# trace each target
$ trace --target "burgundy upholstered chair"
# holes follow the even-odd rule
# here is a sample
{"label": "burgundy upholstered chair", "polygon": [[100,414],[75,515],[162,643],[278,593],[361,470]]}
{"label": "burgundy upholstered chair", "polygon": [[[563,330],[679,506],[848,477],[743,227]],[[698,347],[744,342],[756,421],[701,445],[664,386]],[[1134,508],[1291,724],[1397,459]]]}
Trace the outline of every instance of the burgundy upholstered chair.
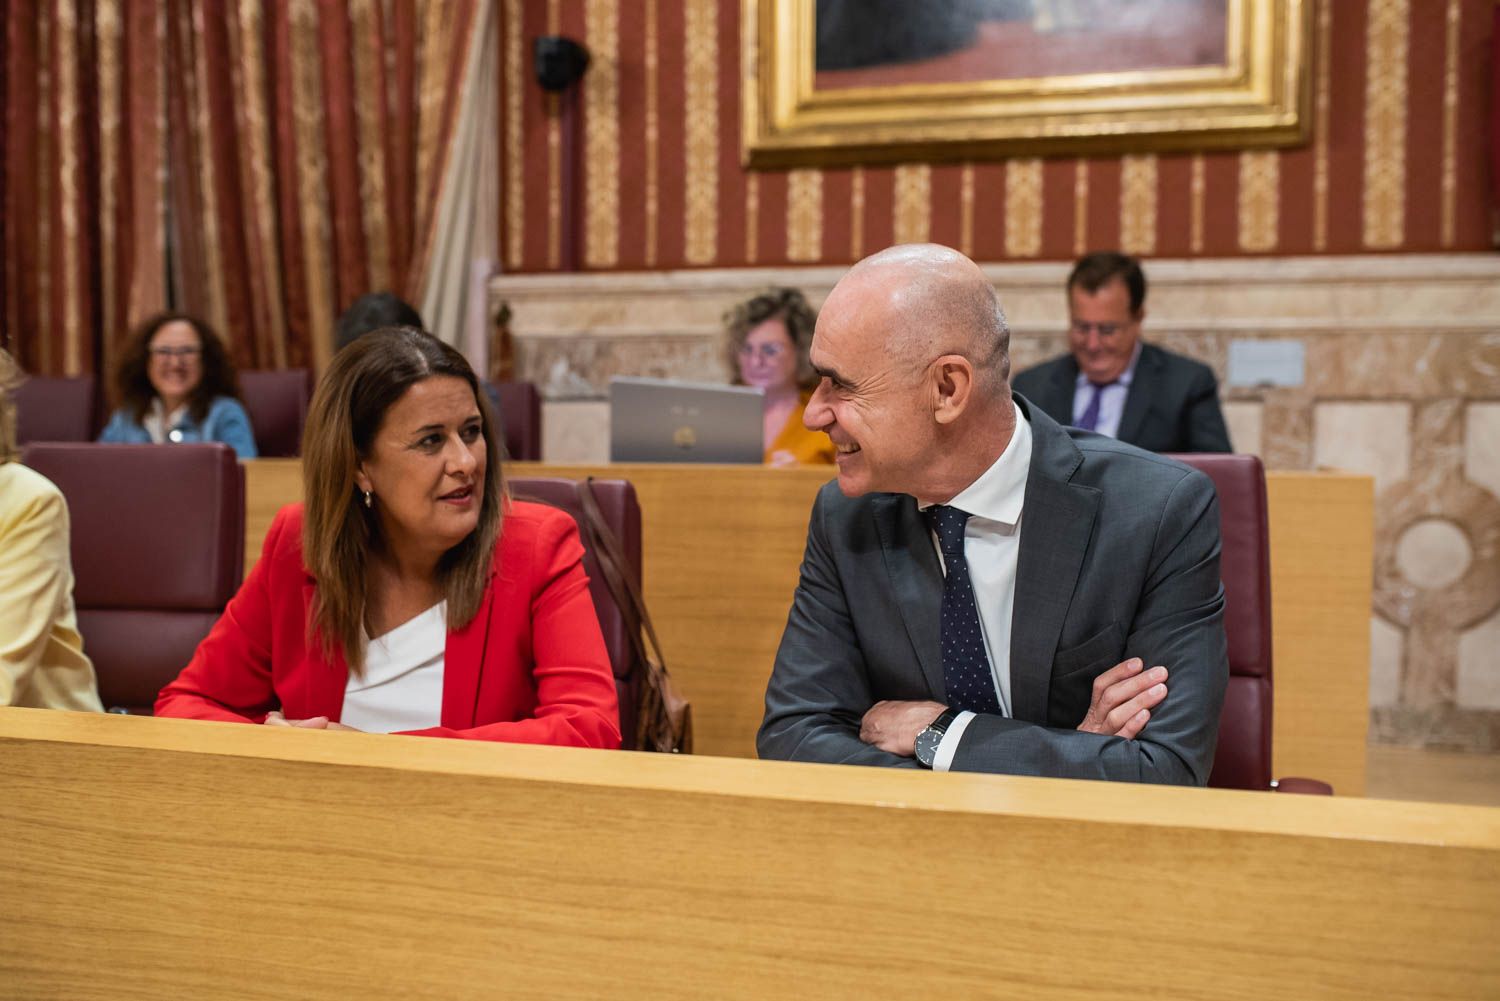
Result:
{"label": "burgundy upholstered chair", "polygon": [[1231,674],[1222,711],[1214,766],[1208,783],[1212,787],[1318,793],[1332,793],[1332,788],[1316,780],[1288,778],[1277,781],[1272,778],[1272,649],[1269,538],[1265,476],[1261,460],[1253,455],[1219,454],[1187,454],[1170,456],[1207,474],[1213,481],[1219,498],[1222,543],[1221,574],[1226,596],[1225,626]]}
{"label": "burgundy upholstered chair", "polygon": [[238,374],[242,400],[250,419],[258,453],[262,457],[291,457],[300,455],[301,440],[313,387],[311,374],[307,369],[244,371]]}
{"label": "burgundy upholstered chair", "polygon": [[93,660],[104,706],[111,710],[150,715],[159,689],[184,668],[241,582],[245,541],[245,497],[243,471],[232,449],[218,443],[162,445],[66,444],[38,443],[23,450],[23,461],[58,485],[68,502],[71,525],[71,555],[75,578],[75,602],[86,654]]}
{"label": "burgundy upholstered chair", "polygon": [[13,394],[17,409],[17,442],[21,445],[36,441],[90,442],[96,433],[94,391],[95,381],[93,376],[86,376],[60,378],[32,376],[25,379]]}
{"label": "burgundy upholstered chair", "polygon": [[535,385],[527,381],[505,381],[497,383],[484,382],[499,419],[508,459],[524,461],[539,461],[541,457],[541,398]]}
{"label": "burgundy upholstered chair", "polygon": [[[558,478],[516,478],[507,481],[515,499],[542,502],[566,511],[578,522],[585,549],[584,566],[590,580],[590,588],[615,676],[624,749],[634,749],[639,679],[635,670],[635,648],[627,629],[626,618],[616,604],[589,544],[574,480]],[[642,581],[641,514],[633,484],[624,480],[595,479],[593,483],[595,497],[605,519],[619,539],[635,583],[639,587]]]}

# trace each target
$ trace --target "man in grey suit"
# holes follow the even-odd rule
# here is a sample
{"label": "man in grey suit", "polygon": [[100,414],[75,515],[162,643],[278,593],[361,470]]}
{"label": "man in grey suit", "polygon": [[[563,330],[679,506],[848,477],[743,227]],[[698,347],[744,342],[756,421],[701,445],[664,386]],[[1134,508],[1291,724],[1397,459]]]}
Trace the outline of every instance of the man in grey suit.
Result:
{"label": "man in grey suit", "polygon": [[1216,377],[1206,364],[1141,341],[1141,326],[1145,317],[1146,279],[1136,259],[1110,251],[1083,256],[1075,265],[1066,285],[1069,302],[1069,353],[1022,372],[1014,378],[1014,389],[1059,423],[1097,432],[1155,452],[1228,452],[1232,451],[1218,396]]}
{"label": "man in grey suit", "polygon": [[990,283],[973,261],[945,247],[894,246],[859,263],[837,284],[820,313],[810,357],[822,380],[804,412],[808,427],[829,433],[837,449],[838,479],[823,488],[814,504],[800,579],[768,689],[757,748],[765,758],[1200,785],[1208,779],[1228,675],[1217,499],[1209,478],[1181,464],[1098,435],[1061,427],[1009,388],[1009,331]]}

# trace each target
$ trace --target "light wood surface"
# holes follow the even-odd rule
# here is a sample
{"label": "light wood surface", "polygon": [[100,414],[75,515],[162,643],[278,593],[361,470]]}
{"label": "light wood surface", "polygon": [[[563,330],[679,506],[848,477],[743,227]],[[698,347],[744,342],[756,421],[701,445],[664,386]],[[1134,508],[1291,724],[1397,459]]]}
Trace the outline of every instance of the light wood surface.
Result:
{"label": "light wood surface", "polygon": [[[818,467],[781,470],[742,466],[618,465],[593,467],[514,463],[507,467],[510,476],[618,476],[634,482],[642,508],[645,592],[672,671],[694,704],[696,750],[702,754],[754,757],[754,736],[762,715],[764,690],[796,583],[813,497],[831,473]],[[1275,679],[1275,774],[1322,778],[1346,796],[1364,794],[1373,503],[1370,478],[1337,474],[1271,473],[1268,482],[1272,542],[1273,648]],[[298,460],[259,460],[247,464],[247,573],[276,510],[302,496]]]}
{"label": "light wood surface", "polygon": [[0,995],[75,999],[453,997],[553,998],[1188,997],[1201,999],[1478,998],[1500,996],[1500,811],[1482,808],[640,754],[278,729],[203,722],[0,709],[0,835],[8,856],[0,891]]}

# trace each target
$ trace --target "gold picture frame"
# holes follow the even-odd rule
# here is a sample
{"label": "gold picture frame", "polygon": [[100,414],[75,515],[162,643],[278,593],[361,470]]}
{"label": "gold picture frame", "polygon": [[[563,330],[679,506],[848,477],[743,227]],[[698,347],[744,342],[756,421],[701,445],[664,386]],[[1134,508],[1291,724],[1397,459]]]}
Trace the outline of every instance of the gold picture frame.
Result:
{"label": "gold picture frame", "polygon": [[743,90],[743,160],[748,167],[830,166],[854,163],[1045,155],[1287,146],[1306,142],[1310,118],[1309,52],[1312,30],[1312,0],[1223,0],[1223,61],[1212,64],[992,79],[818,88],[815,61],[815,0],[742,0]]}

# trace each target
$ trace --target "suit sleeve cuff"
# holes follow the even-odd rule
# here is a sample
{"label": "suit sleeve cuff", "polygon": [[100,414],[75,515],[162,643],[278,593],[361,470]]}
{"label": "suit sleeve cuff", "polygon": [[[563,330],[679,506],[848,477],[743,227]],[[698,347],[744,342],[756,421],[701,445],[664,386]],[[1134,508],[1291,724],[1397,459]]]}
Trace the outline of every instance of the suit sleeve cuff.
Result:
{"label": "suit sleeve cuff", "polygon": [[976,714],[971,711],[962,711],[956,717],[945,733],[937,748],[932,767],[933,771],[950,771],[952,762],[967,726]]}

